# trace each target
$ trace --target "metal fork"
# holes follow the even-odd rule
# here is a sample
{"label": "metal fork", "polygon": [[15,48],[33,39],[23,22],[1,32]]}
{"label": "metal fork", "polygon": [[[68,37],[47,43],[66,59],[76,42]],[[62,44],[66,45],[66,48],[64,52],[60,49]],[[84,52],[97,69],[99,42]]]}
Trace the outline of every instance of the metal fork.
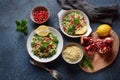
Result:
{"label": "metal fork", "polygon": [[58,71],[51,69],[49,69],[46,67],[41,63],[39,63],[33,60],[30,60],[30,62],[31,64],[39,67],[42,68],[50,73],[52,76],[53,77],[57,80],[60,80],[61,79],[61,75]]}

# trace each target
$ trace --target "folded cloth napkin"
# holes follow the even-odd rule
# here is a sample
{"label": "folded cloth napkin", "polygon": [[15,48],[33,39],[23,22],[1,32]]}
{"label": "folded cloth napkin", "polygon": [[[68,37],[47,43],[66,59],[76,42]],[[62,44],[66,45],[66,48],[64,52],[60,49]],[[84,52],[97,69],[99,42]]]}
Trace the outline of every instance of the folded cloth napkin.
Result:
{"label": "folded cloth napkin", "polygon": [[119,7],[118,4],[108,5],[110,6],[104,6],[98,7],[90,4],[84,0],[57,0],[59,4],[60,4],[62,8],[66,10],[73,9],[77,9],[81,10],[86,13],[89,18],[91,21],[104,23],[111,24],[112,23],[112,19],[113,19],[118,16],[118,11]]}

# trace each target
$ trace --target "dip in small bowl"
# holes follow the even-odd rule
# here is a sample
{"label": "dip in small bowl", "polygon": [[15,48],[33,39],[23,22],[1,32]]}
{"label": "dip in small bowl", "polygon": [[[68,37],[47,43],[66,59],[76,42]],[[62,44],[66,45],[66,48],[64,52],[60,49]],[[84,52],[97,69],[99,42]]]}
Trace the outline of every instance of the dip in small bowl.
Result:
{"label": "dip in small bowl", "polygon": [[62,56],[65,61],[70,64],[75,64],[79,63],[82,59],[84,54],[82,49],[80,45],[76,43],[72,42],[70,43],[69,43],[64,47],[62,52]]}

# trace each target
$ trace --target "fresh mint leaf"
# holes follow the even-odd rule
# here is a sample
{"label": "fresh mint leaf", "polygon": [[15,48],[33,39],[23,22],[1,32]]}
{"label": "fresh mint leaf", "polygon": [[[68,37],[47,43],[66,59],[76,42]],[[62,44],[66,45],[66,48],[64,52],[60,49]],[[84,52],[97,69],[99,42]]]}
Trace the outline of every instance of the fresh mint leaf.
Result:
{"label": "fresh mint leaf", "polygon": [[82,60],[81,65],[83,68],[88,67],[92,69],[94,68],[94,67],[88,57],[84,56]]}
{"label": "fresh mint leaf", "polygon": [[88,66],[92,69],[94,68],[91,62],[88,62]]}
{"label": "fresh mint leaf", "polygon": [[24,33],[26,36],[28,33],[27,24],[27,20],[23,19],[20,21],[16,20],[15,22],[17,26],[16,31],[18,31]]}
{"label": "fresh mint leaf", "polygon": [[23,31],[26,36],[28,33],[28,29],[24,28],[26,29]]}
{"label": "fresh mint leaf", "polygon": [[20,26],[21,23],[17,20],[15,22],[17,26]]}
{"label": "fresh mint leaf", "polygon": [[83,61],[81,65],[83,68],[87,67],[88,66],[87,61]]}
{"label": "fresh mint leaf", "polygon": [[22,26],[26,26],[27,22],[26,20],[22,19],[21,24]]}
{"label": "fresh mint leaf", "polygon": [[16,28],[17,31],[21,30],[21,26],[17,26],[17,30]]}

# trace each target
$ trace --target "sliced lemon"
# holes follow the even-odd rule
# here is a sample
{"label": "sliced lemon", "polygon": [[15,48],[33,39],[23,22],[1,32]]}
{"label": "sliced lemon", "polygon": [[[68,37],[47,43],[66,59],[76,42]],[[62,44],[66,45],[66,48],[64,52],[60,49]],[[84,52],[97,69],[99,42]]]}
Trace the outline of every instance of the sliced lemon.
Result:
{"label": "sliced lemon", "polygon": [[111,26],[106,24],[103,24],[99,26],[98,27],[96,31],[96,33],[100,36],[108,36],[109,35],[111,30]]}
{"label": "sliced lemon", "polygon": [[87,26],[85,26],[80,29],[75,31],[75,34],[84,34],[87,30]]}
{"label": "sliced lemon", "polygon": [[37,34],[40,36],[47,36],[49,33],[49,27],[44,25],[39,26],[36,30],[35,28],[36,35]]}

